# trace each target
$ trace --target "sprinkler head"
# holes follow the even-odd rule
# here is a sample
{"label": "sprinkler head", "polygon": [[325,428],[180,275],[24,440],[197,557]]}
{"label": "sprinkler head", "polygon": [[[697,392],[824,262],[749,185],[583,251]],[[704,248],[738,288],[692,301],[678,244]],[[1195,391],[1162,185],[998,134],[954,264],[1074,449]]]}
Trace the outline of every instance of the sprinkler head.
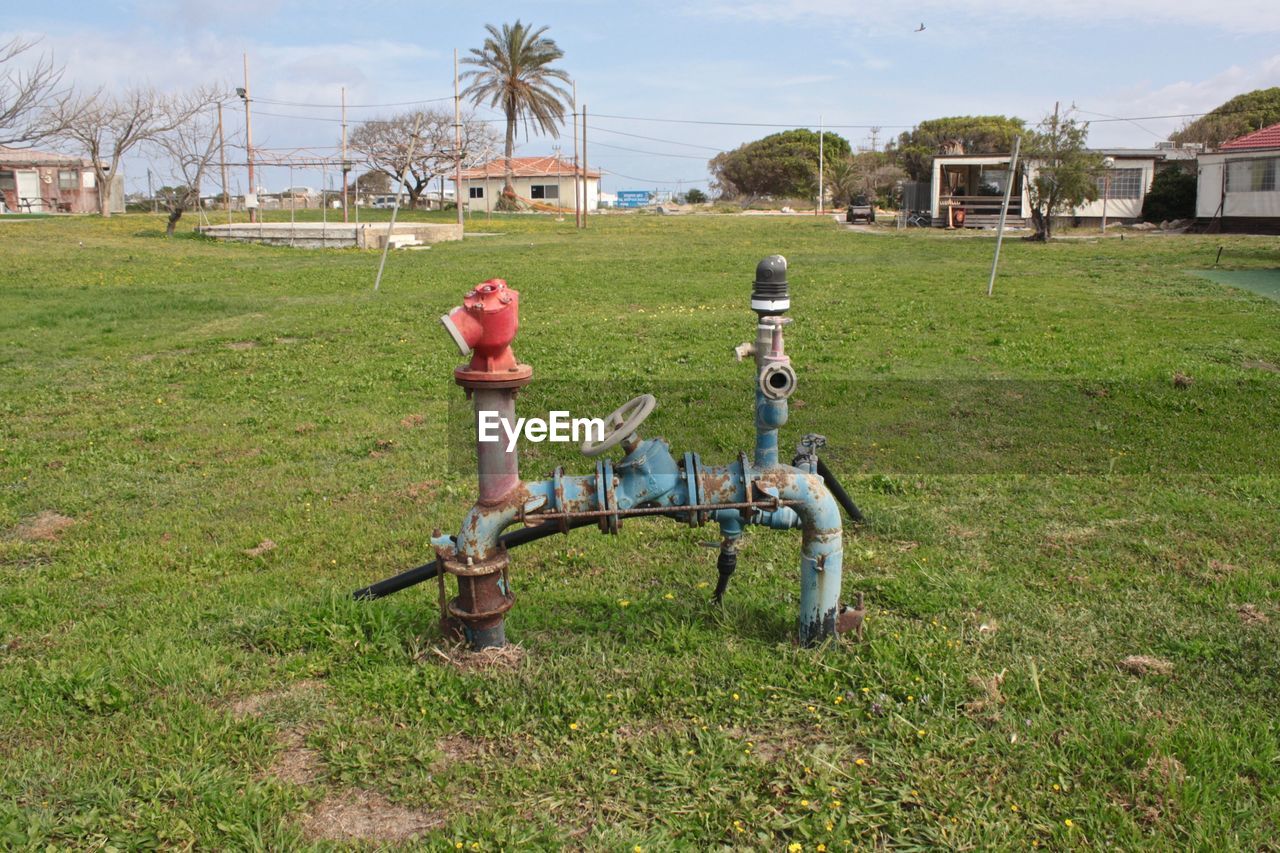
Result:
{"label": "sprinkler head", "polygon": [[757,266],[751,297],[750,307],[760,318],[784,314],[790,307],[789,290],[787,279],[787,262],[783,256],[774,254],[763,258]]}

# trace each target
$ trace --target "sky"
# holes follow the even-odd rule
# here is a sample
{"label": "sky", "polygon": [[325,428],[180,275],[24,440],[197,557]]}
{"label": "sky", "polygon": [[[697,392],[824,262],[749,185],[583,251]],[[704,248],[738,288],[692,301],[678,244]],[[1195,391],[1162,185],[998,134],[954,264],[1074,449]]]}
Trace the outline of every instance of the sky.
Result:
{"label": "sky", "polygon": [[[316,149],[337,157],[341,89],[345,86],[350,124],[411,108],[410,103],[453,96],[453,49],[464,55],[483,41],[485,24],[521,21],[543,27],[565,53],[559,65],[576,80],[579,102],[588,108],[589,165],[604,170],[603,190],[707,188],[707,160],[718,152],[784,128],[822,126],[862,148],[878,145],[928,118],[970,114],[1006,114],[1037,122],[1059,104],[1091,122],[1089,141],[1093,147],[1149,147],[1185,123],[1186,118],[1147,118],[1205,112],[1241,92],[1280,84],[1280,3],[1275,0],[1030,0],[859,2],[855,0],[687,0],[680,2],[565,0],[520,3],[387,0],[371,3],[280,0],[102,0],[18,5],[15,0],[0,19],[0,37],[33,36],[66,67],[66,80],[84,88],[146,86],[172,91],[213,83],[231,92],[243,82],[243,55],[249,60],[255,149]],[[269,169],[257,181],[270,191],[293,185],[339,186],[335,172]],[[573,154],[568,127],[560,139],[520,137],[517,155]],[[147,159],[135,155],[124,163],[129,191],[146,188]],[[243,105],[238,100],[226,106],[227,132],[243,138]],[[244,191],[244,169],[232,169],[231,190]],[[499,113],[479,107],[476,116],[493,121]],[[423,105],[453,108],[449,100]]]}

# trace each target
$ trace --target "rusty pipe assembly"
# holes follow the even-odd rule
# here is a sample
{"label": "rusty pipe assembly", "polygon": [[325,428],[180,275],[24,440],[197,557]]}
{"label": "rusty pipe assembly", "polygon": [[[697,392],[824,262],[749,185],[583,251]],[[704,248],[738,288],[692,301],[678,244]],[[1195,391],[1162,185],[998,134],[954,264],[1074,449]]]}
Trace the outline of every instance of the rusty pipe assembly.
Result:
{"label": "rusty pipe assembly", "polygon": [[[696,453],[686,452],[677,460],[664,438],[642,439],[638,430],[657,403],[650,394],[626,402],[605,419],[603,432],[581,445],[583,454],[597,459],[593,473],[573,477],[557,468],[547,480],[521,480],[516,442],[485,440],[485,425],[515,425],[515,396],[532,378],[532,367],[519,362],[511,348],[518,329],[519,293],[498,278],[486,281],[468,293],[462,304],[441,317],[442,324],[469,362],[455,369],[454,378],[473,402],[476,417],[478,496],[456,535],[433,534],[434,561],[356,592],[356,598],[376,598],[433,577],[438,583],[443,629],[463,635],[475,650],[505,645],[505,616],[515,601],[508,573],[508,548],[555,533],[595,523],[604,533],[616,533],[625,517],[659,516],[697,527],[714,520],[722,529],[715,602],[722,598],[735,567],[745,525],[801,530],[799,643],[810,646],[844,631],[860,632],[863,615],[860,594],[855,609],[841,606],[843,507],[856,522],[862,515],[816,454],[825,441],[818,435],[805,435],[790,466],[779,462],[779,430],[787,423],[787,401],[797,387],[797,377],[785,350],[784,334],[790,302],[786,260],[774,254],[758,264],[750,303],[758,318],[755,340],[734,349],[740,362],[750,355],[755,365],[755,448],[751,457],[744,453],[728,465],[706,465]],[[445,574],[456,577],[457,596],[446,596]],[[616,462],[606,454],[617,447],[624,453]]]}

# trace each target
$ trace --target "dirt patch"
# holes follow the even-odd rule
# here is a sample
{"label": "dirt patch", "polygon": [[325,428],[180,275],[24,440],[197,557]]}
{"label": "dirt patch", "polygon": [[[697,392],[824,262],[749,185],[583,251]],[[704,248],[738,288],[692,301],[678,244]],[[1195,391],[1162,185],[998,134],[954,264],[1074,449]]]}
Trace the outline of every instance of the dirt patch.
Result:
{"label": "dirt patch", "polygon": [[238,719],[259,715],[268,707],[281,701],[307,693],[320,691],[327,687],[324,682],[312,679],[305,679],[280,689],[252,695],[234,700],[228,706],[233,715]]}
{"label": "dirt patch", "polygon": [[1001,690],[1004,681],[1005,671],[991,675],[988,679],[977,676],[971,676],[969,680],[970,686],[979,691],[980,695],[963,704],[963,709],[966,714],[990,723],[994,723],[1000,719],[1002,706],[1007,702]]}
{"label": "dirt patch", "polygon": [[1260,626],[1268,624],[1270,620],[1266,613],[1252,603],[1245,603],[1237,606],[1237,614],[1243,624],[1247,626]]}
{"label": "dirt patch", "polygon": [[417,483],[411,484],[405,489],[405,493],[410,499],[429,498],[434,497],[441,484],[441,480],[427,480]]}
{"label": "dirt patch", "polygon": [[309,840],[359,840],[383,842],[404,842],[445,824],[444,813],[408,808],[391,802],[381,795],[374,792],[359,790],[346,790],[331,794],[322,801],[303,820],[304,833]]}
{"label": "dirt patch", "polygon": [[247,351],[258,347],[260,345],[255,341],[238,341],[236,342],[230,342],[224,345],[227,349],[235,351]]}
{"label": "dirt patch", "polygon": [[1233,564],[1223,561],[1211,558],[1208,562],[1210,573],[1219,578],[1228,576],[1236,573],[1239,569]]}
{"label": "dirt patch", "polygon": [[1274,373],[1280,373],[1280,365],[1261,359],[1250,359],[1242,362],[1242,367],[1246,369],[1256,369]]}
{"label": "dirt patch", "polygon": [[297,425],[294,429],[295,433],[301,435],[309,433],[313,431],[317,428],[316,424],[312,422],[305,422]]}
{"label": "dirt patch", "polygon": [[405,416],[400,422],[401,426],[410,429],[422,425],[426,420],[425,415],[415,413]]}
{"label": "dirt patch", "polygon": [[442,648],[435,646],[429,646],[416,657],[419,662],[436,662],[463,672],[486,672],[490,673],[513,672],[519,669],[525,658],[524,648],[515,644],[509,644],[503,647],[472,651],[460,644]]}
{"label": "dirt patch", "polygon": [[441,763],[446,764],[468,763],[491,752],[491,746],[485,740],[462,734],[454,734],[436,741],[436,749],[441,753]]}
{"label": "dirt patch", "polygon": [[48,542],[57,541],[66,530],[76,523],[74,519],[51,510],[45,510],[37,515],[22,522],[15,527],[13,531],[14,537],[20,540],[29,542],[44,541]]}
{"label": "dirt patch", "polygon": [[284,336],[282,337],[278,337],[274,339],[274,344],[286,345],[290,345],[298,343],[300,339],[296,337]]}
{"label": "dirt patch", "polygon": [[270,539],[264,539],[256,546],[248,549],[244,549],[243,553],[250,557],[259,557],[273,550],[277,547],[276,543]]}
{"label": "dirt patch", "polygon": [[267,771],[268,775],[288,784],[299,785],[309,784],[320,778],[323,768],[319,753],[305,745],[305,731],[301,729],[292,729],[281,734],[279,738],[283,748]]}
{"label": "dirt patch", "polygon": [[1187,778],[1184,766],[1175,757],[1152,755],[1139,775],[1144,781],[1155,782],[1167,786],[1181,783]]}
{"label": "dirt patch", "polygon": [[1179,371],[1175,371],[1172,376],[1172,382],[1175,387],[1180,388],[1187,388],[1194,384],[1194,378]]}
{"label": "dirt patch", "polygon": [[1173,664],[1168,661],[1151,656],[1141,655],[1132,655],[1119,662],[1120,668],[1124,671],[1136,676],[1159,675],[1171,675],[1173,670]]}

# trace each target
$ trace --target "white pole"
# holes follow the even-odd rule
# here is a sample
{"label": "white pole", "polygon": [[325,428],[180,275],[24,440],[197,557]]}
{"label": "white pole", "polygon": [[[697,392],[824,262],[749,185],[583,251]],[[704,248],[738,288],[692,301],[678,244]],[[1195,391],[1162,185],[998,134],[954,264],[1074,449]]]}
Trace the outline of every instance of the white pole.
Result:
{"label": "white pole", "polygon": [[420,111],[415,118],[415,124],[403,170],[400,174],[400,181],[396,192],[394,205],[375,282],[374,292],[379,290],[387,256],[398,212],[400,196],[404,191],[406,177],[409,171],[418,138],[418,134],[422,115]]}
{"label": "white pole", "polygon": [[1009,173],[1007,179],[1005,192],[999,222],[996,247],[991,270],[987,294],[990,298],[993,293],[994,282],[997,270],[1005,225],[1007,213],[1010,202],[1011,193],[1016,176],[1017,162],[1020,149],[1020,137],[1015,137],[1014,146],[1010,161]]}
{"label": "white pole", "polygon": [[462,128],[460,116],[460,96],[458,66],[458,55],[456,47],[453,54],[454,66],[455,146],[454,166],[455,170],[455,197],[456,223],[460,226],[464,226],[464,220],[462,192]]}

